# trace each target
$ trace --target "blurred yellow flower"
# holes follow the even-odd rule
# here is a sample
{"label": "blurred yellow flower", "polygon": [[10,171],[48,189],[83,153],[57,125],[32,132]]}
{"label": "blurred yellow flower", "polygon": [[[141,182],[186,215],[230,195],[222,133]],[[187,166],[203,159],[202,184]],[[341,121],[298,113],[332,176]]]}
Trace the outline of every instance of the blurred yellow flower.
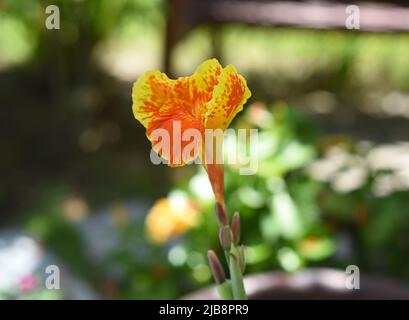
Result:
{"label": "blurred yellow flower", "polygon": [[148,214],[145,221],[145,226],[149,240],[157,244],[162,244],[178,236],[183,234],[195,226],[198,220],[199,213],[192,202],[185,197],[181,196],[171,196],[171,197],[158,200],[151,209]]}

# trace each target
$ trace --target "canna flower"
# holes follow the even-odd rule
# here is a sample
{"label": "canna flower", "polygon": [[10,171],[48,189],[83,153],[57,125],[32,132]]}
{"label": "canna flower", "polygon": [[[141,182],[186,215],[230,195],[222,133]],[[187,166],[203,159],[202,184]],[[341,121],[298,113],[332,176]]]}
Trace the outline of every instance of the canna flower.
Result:
{"label": "canna flower", "polygon": [[[242,276],[245,262],[243,250],[237,247],[240,235],[240,220],[236,213],[230,226],[224,203],[224,171],[221,158],[222,153],[223,133],[251,95],[245,80],[231,64],[223,68],[215,58],[202,63],[192,76],[171,80],[165,74],[158,71],[149,71],[136,81],[132,89],[133,111],[135,117],[146,129],[146,134],[152,145],[152,149],[167,161],[168,165],[172,167],[184,165],[198,158],[207,172],[216,200],[216,217],[220,227],[219,238],[227,260],[231,279],[227,282],[222,267],[213,251],[209,251],[208,257],[220,296],[225,299],[247,299]],[[193,227],[197,220],[197,213],[185,197],[170,197],[170,199],[163,199],[156,203],[147,216],[145,222],[150,239],[157,243],[163,243]],[[217,156],[215,164],[213,155]]]}
{"label": "canna flower", "polygon": [[[166,74],[156,71],[148,71],[134,83],[132,94],[133,104],[132,108],[135,117],[146,129],[146,135],[152,144],[152,148],[163,158],[167,160],[169,167],[182,166],[194,160],[199,157],[207,172],[218,203],[224,204],[223,183],[224,185],[223,165],[207,161],[207,154],[215,152],[206,147],[206,129],[219,130],[225,131],[237,113],[241,111],[246,101],[251,95],[245,80],[231,64],[223,68],[216,59],[211,59],[202,63],[192,76],[179,78],[175,80],[168,78]],[[159,130],[165,130],[169,135],[168,148],[163,148],[163,141],[159,141],[156,134]],[[184,139],[184,135],[189,136],[190,128],[199,133],[200,139],[195,141]]]}

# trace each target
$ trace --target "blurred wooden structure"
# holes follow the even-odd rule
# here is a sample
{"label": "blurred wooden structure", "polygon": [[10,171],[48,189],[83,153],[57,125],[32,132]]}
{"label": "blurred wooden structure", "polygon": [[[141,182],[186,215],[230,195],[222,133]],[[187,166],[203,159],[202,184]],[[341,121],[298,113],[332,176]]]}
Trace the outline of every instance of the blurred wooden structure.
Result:
{"label": "blurred wooden structure", "polygon": [[347,15],[346,10],[347,5],[358,5],[360,10],[360,31],[392,32],[397,31],[409,31],[409,0],[369,0],[365,1],[335,0],[314,1],[310,0],[282,0],[278,1],[270,0],[168,0],[168,14],[164,63],[165,71],[172,74],[171,57],[173,48],[186,33],[198,25],[207,23],[212,25],[215,29],[213,33],[216,50],[218,35],[217,27],[224,23],[240,23],[256,25],[277,26],[290,26],[302,28],[325,29],[346,29],[345,24]]}

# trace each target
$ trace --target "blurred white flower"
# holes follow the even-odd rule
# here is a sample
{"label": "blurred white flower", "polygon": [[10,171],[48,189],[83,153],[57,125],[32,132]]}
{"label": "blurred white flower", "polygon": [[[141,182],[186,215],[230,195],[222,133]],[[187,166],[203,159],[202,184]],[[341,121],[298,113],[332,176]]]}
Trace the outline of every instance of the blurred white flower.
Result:
{"label": "blurred white flower", "polygon": [[24,236],[20,236],[10,241],[0,240],[0,291],[9,291],[18,286],[21,280],[34,272],[41,262],[42,256],[42,251],[35,241],[30,238]]}

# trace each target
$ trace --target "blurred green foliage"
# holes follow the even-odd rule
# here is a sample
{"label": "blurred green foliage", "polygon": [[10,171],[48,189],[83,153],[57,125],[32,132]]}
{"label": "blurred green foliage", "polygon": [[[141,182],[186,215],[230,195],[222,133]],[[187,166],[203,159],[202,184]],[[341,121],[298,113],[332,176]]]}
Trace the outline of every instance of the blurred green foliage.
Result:
{"label": "blurred green foliage", "polygon": [[[247,265],[246,274],[280,269],[291,272],[307,267],[331,267],[344,269],[351,264],[359,265],[362,272],[379,274],[409,280],[407,267],[409,244],[408,208],[409,191],[393,191],[386,195],[375,194],[373,187],[380,170],[373,170],[351,190],[340,189],[329,181],[315,178],[309,168],[314,162],[325,171],[324,164],[320,163],[331,148],[341,148],[346,155],[354,157],[362,153],[354,142],[346,137],[322,138],[310,121],[292,107],[281,102],[267,108],[259,104],[250,106],[247,112],[235,124],[236,128],[257,128],[259,132],[259,169],[254,175],[240,176],[238,166],[226,165],[226,204],[230,217],[235,210],[240,212],[242,220],[242,242],[246,245]],[[222,255],[217,234],[218,228],[214,214],[214,201],[205,171],[199,168],[190,178],[178,180],[169,195],[182,195],[194,202],[200,214],[198,224],[183,236],[173,239],[162,245],[156,245],[147,240],[143,220],[129,221],[112,231],[119,236],[119,243],[111,253],[96,265],[83,251],[84,240],[71,224],[56,211],[45,209],[48,215],[35,214],[28,224],[28,230],[61,256],[72,268],[96,287],[104,296],[114,298],[176,298],[213,282],[205,254],[210,248]],[[345,172],[347,168],[341,167],[331,176]],[[116,275],[111,271],[120,269],[120,273]],[[359,178],[352,176],[350,182]]]}

